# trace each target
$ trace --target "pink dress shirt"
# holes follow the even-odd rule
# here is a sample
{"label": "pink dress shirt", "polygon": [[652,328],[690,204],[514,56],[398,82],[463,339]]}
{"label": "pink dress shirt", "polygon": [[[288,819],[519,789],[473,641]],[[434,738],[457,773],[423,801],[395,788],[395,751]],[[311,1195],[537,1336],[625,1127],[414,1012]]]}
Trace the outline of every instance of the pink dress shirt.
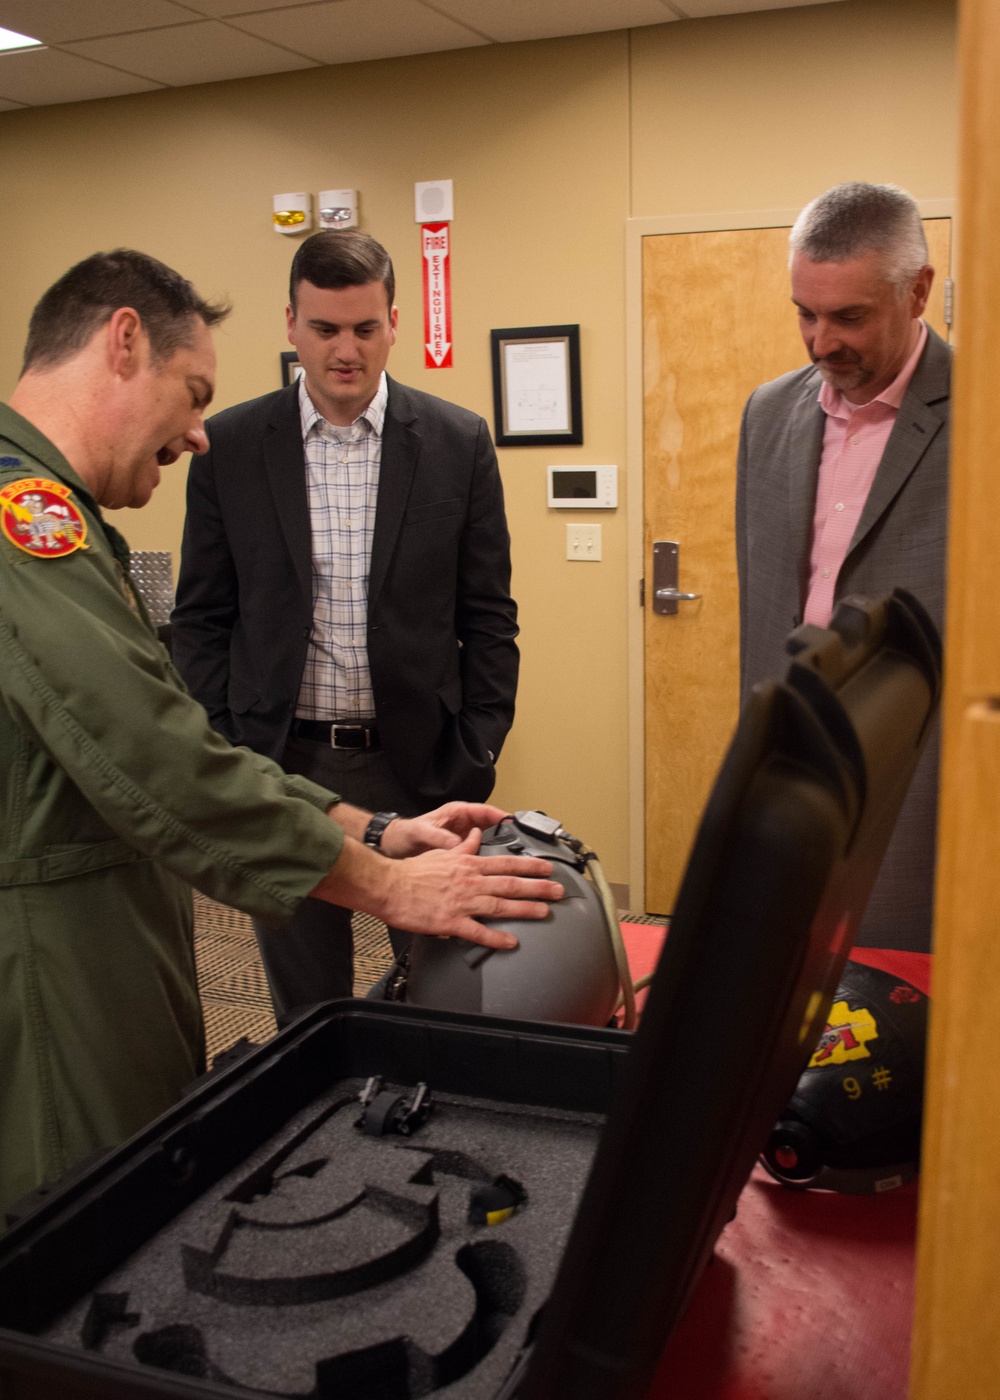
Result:
{"label": "pink dress shirt", "polygon": [[869,404],[854,406],[824,380],[819,393],[819,402],[826,416],[822,454],[819,466],[808,587],[803,621],[826,627],[832,615],[835,585],[851,543],[899,409],[927,340],[927,326],[922,323],[916,346],[894,381]]}

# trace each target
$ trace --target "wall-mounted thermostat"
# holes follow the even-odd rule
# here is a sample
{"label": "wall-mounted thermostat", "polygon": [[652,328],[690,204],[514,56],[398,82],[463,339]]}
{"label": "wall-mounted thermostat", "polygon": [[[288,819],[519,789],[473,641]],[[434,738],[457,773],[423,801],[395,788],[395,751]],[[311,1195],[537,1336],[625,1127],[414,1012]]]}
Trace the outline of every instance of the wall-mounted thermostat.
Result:
{"label": "wall-mounted thermostat", "polygon": [[552,508],[579,509],[583,508],[606,509],[617,509],[617,465],[603,465],[599,466],[548,466],[548,505]]}

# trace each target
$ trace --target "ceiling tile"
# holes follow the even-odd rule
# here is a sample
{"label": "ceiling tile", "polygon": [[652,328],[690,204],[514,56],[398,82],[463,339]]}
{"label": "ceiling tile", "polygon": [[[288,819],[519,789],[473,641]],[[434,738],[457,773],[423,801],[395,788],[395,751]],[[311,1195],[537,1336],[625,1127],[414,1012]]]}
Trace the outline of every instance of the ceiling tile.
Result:
{"label": "ceiling tile", "polygon": [[307,54],[325,65],[470,47],[487,42],[474,31],[431,10],[414,0],[329,0],[325,3],[286,8],[272,13],[262,13],[228,20],[239,28]]}
{"label": "ceiling tile", "polygon": [[499,41],[506,42],[588,33],[668,22],[679,18],[663,0],[618,0],[611,6],[607,0],[505,0],[502,6],[494,0],[434,0],[436,8],[458,21],[463,22]]}
{"label": "ceiling tile", "polygon": [[198,21],[179,27],[91,40],[69,46],[70,51],[172,85],[184,85],[294,70],[314,66],[310,60],[276,47],[250,35],[213,21]]}
{"label": "ceiling tile", "polygon": [[192,17],[189,9],[170,0],[0,0],[0,25],[53,44],[189,21]]}
{"label": "ceiling tile", "polygon": [[157,83],[111,69],[77,56],[51,49],[39,49],[0,55],[0,97],[32,105],[44,105],[93,99],[149,91],[158,87]]}
{"label": "ceiling tile", "polygon": [[840,0],[676,0],[677,7],[689,18],[697,18],[780,9],[823,3],[838,3]]}
{"label": "ceiling tile", "polygon": [[301,6],[304,0],[182,0],[192,9],[210,16],[221,17],[246,14],[264,10],[273,10],[289,7]]}

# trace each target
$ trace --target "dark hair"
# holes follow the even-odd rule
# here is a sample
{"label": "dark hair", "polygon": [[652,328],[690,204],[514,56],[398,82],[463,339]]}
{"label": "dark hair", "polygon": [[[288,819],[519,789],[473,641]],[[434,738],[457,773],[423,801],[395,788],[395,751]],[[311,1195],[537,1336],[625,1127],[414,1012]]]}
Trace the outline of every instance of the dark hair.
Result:
{"label": "dark hair", "polygon": [[208,303],[200,297],[190,282],[158,260],[131,249],[118,249],[108,253],[97,253],[76,264],[46,291],[32,312],[21,373],[33,368],[50,368],[68,359],[86,346],[98,328],[107,323],[116,310],[128,306],[136,311],[149,338],[151,354],[155,362],[167,359],[179,348],[191,343],[194,317],[198,317],[210,328],[222,321],[232,308],[225,302]]}
{"label": "dark hair", "polygon": [[296,307],[296,291],[302,280],[323,289],[338,289],[381,281],[385,286],[389,308],[394,304],[395,280],[392,262],[386,250],[369,234],[351,230],[317,232],[305,240],[297,250],[291,266],[289,295],[293,312]]}

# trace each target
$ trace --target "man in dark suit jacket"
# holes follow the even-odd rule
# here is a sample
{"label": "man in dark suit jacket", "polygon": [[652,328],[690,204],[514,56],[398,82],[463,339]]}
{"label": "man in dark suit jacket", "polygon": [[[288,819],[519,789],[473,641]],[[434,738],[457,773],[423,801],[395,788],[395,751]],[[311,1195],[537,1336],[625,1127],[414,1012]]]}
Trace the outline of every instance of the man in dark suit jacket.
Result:
{"label": "man in dark suit jacket", "polygon": [[[376,847],[389,820],[453,799],[484,800],[494,784],[494,764],[513,719],[518,666],[516,608],[510,596],[509,538],[495,453],[484,420],[463,409],[396,383],[383,373],[397,325],[392,265],[384,249],[365,233],[318,233],[301,244],[292,265],[288,331],[304,373],[293,386],[222,412],[208,423],[209,451],[192,464],[173,636],[174,661],[219,731],[377,812],[368,839]],[[256,927],[279,1020],[304,1003],[352,994],[353,954],[348,912],[307,899],[299,915],[279,931]],[[391,933],[398,952],[410,936]]]}
{"label": "man in dark suit jacket", "polygon": [[[812,365],[764,385],[752,393],[743,414],[737,477],[737,546],[741,616],[741,693],[785,668],[787,633],[804,620],[825,626],[838,599],[855,594],[879,596],[900,585],[917,597],[941,629],[944,623],[951,350],[921,319],[933,277],[917,205],[896,187],[852,184],[829,190],[808,206],[792,230],[792,295]],[[935,734],[916,772],[856,940],[861,945],[925,951],[930,947],[937,801],[938,743]]]}

